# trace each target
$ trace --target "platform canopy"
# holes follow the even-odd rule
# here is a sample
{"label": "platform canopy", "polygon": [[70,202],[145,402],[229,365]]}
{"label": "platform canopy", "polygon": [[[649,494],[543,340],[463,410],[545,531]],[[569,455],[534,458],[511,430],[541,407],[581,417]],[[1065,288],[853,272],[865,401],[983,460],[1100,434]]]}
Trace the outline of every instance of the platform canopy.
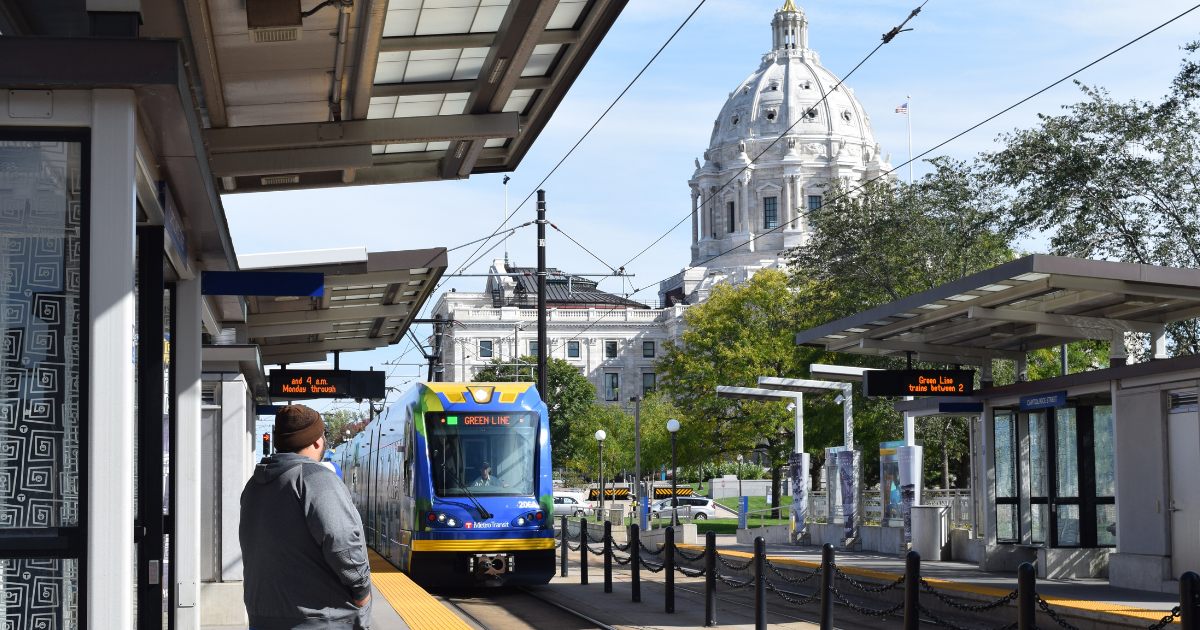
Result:
{"label": "platform canopy", "polygon": [[[1031,255],[920,293],[797,334],[797,344],[824,347],[827,351],[902,356],[911,351],[917,361],[971,365],[981,365],[986,358],[1024,361],[1028,351],[1086,339],[1107,340],[1122,339],[1125,332],[1148,333],[1153,337],[1155,358],[1166,358],[1165,324],[1200,316],[1200,270],[1040,255]],[[1123,344],[1113,344],[1113,356],[1124,358]]]}
{"label": "platform canopy", "polygon": [[368,350],[398,343],[411,325],[446,269],[447,261],[445,248],[368,253],[365,247],[242,255],[237,258],[242,270],[324,273],[324,290],[322,297],[285,297],[247,296],[246,338],[259,344],[263,364],[293,363],[326,360],[328,353]]}

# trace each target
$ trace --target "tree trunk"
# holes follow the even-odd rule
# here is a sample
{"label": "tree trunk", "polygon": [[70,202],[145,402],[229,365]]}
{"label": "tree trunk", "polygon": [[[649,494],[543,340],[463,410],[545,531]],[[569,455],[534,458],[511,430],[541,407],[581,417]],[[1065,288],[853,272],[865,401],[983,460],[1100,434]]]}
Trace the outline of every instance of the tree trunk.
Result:
{"label": "tree trunk", "polygon": [[[772,467],[772,500],[770,508],[779,508],[781,501],[781,497],[782,465],[776,465]],[[772,511],[772,518],[778,519],[780,513],[778,509]]]}
{"label": "tree trunk", "polygon": [[953,420],[952,418],[947,420],[943,427],[941,434],[941,448],[942,470],[942,489],[949,489],[949,466],[948,437],[949,429]]}

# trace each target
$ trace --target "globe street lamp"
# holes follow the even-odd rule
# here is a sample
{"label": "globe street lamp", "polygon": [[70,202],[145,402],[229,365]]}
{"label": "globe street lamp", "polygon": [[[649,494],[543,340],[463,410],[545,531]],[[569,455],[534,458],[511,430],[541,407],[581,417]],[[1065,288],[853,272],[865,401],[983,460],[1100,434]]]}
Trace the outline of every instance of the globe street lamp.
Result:
{"label": "globe street lamp", "polygon": [[736,458],[738,463],[739,502],[742,495],[742,471],[743,455],[739,453]]}
{"label": "globe street lamp", "polygon": [[670,433],[671,445],[672,479],[672,526],[678,526],[677,511],[678,504],[677,499],[677,479],[676,456],[676,435],[680,427],[680,423],[675,419],[669,419],[666,426]]}
{"label": "globe street lamp", "polygon": [[602,429],[596,431],[595,436],[598,442],[599,448],[599,474],[600,488],[599,495],[601,516],[603,514],[604,506],[604,496],[605,486],[603,472],[603,447],[606,436],[606,432]]}

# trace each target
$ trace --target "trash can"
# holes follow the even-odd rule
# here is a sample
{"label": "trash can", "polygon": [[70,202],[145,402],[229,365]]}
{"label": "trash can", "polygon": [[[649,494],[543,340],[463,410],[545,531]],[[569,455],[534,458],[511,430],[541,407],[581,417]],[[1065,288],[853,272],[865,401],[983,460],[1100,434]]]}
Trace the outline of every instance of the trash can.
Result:
{"label": "trash can", "polygon": [[947,506],[914,505],[911,512],[912,532],[912,549],[920,554],[922,561],[937,561],[949,559],[947,554],[949,541],[948,510]]}

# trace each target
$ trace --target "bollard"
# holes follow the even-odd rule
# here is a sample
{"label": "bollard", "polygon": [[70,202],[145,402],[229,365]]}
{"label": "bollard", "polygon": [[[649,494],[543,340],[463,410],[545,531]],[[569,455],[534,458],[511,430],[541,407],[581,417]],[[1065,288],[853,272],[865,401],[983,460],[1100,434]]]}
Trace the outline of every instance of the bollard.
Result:
{"label": "bollard", "polygon": [[587,529],[588,523],[585,518],[581,518],[579,522],[580,526],[580,568],[581,584],[588,585],[588,573],[587,569],[588,555],[588,534]]}
{"label": "bollard", "polygon": [[1200,630],[1200,621],[1197,617],[1196,597],[1200,590],[1200,575],[1193,571],[1187,571],[1180,575],[1179,582],[1180,606],[1180,616],[1181,630]]}
{"label": "bollard", "polygon": [[909,551],[906,556],[904,591],[904,607],[903,630],[918,630],[920,626],[920,606],[919,602],[920,588],[920,565],[921,559],[919,553],[915,551]]}
{"label": "bollard", "polygon": [[568,577],[568,544],[569,538],[567,517],[565,515],[561,517],[561,538],[562,540],[560,550],[560,577]]}
{"label": "bollard", "polygon": [[766,556],[765,549],[765,539],[760,536],[754,539],[754,549],[755,613],[755,630],[767,630],[766,608],[765,563]]}
{"label": "bollard", "polygon": [[640,580],[640,529],[638,524],[634,523],[630,529],[630,539],[629,543],[630,547],[631,569],[631,592],[632,602],[638,603],[641,601]]}
{"label": "bollard", "polygon": [[612,593],[612,550],[611,521],[604,521],[604,593]]}
{"label": "bollard", "polygon": [[820,599],[821,604],[819,625],[821,630],[833,630],[833,608],[834,604],[832,592],[834,573],[834,550],[832,544],[826,542],[822,547],[822,559],[820,585],[821,590]]}
{"label": "bollard", "polygon": [[1036,630],[1035,620],[1036,604],[1035,590],[1036,586],[1036,575],[1034,566],[1029,563],[1022,563],[1018,568],[1018,584],[1017,588],[1018,598],[1018,630]]}
{"label": "bollard", "polygon": [[716,616],[716,559],[715,532],[710,530],[706,533],[705,572],[705,594],[706,598],[705,617],[705,627],[717,627]]}
{"label": "bollard", "polygon": [[674,613],[674,531],[673,527],[669,527],[664,530],[665,536],[665,541],[663,557],[663,562],[665,582],[665,613]]}

